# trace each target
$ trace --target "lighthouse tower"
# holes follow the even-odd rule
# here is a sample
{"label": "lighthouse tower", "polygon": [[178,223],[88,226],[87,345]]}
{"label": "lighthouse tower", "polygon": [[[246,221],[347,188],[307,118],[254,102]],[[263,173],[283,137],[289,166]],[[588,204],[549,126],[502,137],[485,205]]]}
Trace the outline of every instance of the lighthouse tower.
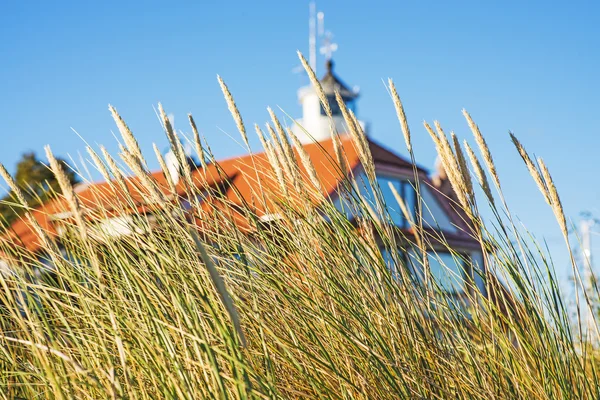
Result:
{"label": "lighthouse tower", "polygon": [[[293,132],[303,144],[322,141],[330,138],[332,125],[339,134],[349,133],[336,98],[336,91],[340,94],[347,108],[351,110],[356,116],[356,101],[359,95],[358,89],[351,89],[342,82],[334,73],[332,55],[338,48],[338,44],[333,42],[333,35],[330,31],[326,31],[324,25],[324,12],[316,12],[315,2],[311,2],[309,8],[309,64],[313,71],[317,72],[317,36],[322,38],[323,43],[319,52],[325,56],[326,64],[326,74],[319,80],[332,113],[332,122],[326,113],[312,84],[299,89],[298,97],[303,113],[302,118],[296,120],[292,128]],[[364,122],[358,121],[362,128],[367,134]]]}
{"label": "lighthouse tower", "polygon": [[[297,119],[292,131],[304,145],[312,142],[325,140],[330,138],[330,120],[320,102],[320,100],[315,89],[312,85],[308,85],[299,89],[298,94],[298,98],[301,105],[303,114],[301,119]],[[326,74],[321,78],[320,82],[332,112],[333,123],[338,133],[342,134],[348,131],[339,106],[336,99],[335,93],[339,92],[347,108],[351,110],[356,114],[356,102],[359,96],[358,90],[348,88],[333,72],[334,62],[329,58],[326,63]],[[361,121],[359,121],[363,130],[365,129],[365,124]]]}

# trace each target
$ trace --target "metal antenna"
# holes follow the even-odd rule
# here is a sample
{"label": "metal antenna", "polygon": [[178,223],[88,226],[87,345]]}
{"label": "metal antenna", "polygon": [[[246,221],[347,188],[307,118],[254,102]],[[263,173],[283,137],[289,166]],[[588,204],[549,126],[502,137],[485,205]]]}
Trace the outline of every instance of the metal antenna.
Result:
{"label": "metal antenna", "polygon": [[323,36],[324,32],[324,14],[323,12],[319,12],[317,13],[318,31],[318,36],[321,37]]}
{"label": "metal antenna", "polygon": [[324,13],[320,11],[318,15],[319,25],[319,37],[323,37],[322,41],[323,45],[320,48],[320,53],[325,56],[326,61],[330,61],[332,57],[332,53],[336,51],[339,45],[333,42],[333,34],[329,31],[324,31]]}
{"label": "metal antenna", "polygon": [[588,334],[589,335],[593,333],[598,303],[597,305],[598,299],[596,295],[596,278],[593,269],[592,244],[591,242],[592,228],[598,221],[592,217],[589,213],[582,213],[582,218],[579,224],[579,229],[581,237],[581,250],[584,270],[583,275],[584,283],[583,288],[586,292],[590,302],[590,306],[586,308],[586,319]]}
{"label": "metal antenna", "polygon": [[580,231],[582,243],[582,251],[584,262],[584,269],[585,267],[584,276],[587,282],[591,282],[593,274],[592,270],[593,268],[593,264],[591,244],[591,229],[596,222],[592,219],[583,219],[580,223]]}
{"label": "metal antenna", "polygon": [[316,40],[316,6],[314,1],[309,4],[309,64],[312,69],[316,74],[317,68]]}
{"label": "metal antenna", "polygon": [[325,55],[326,61],[327,61],[331,60],[333,52],[335,52],[338,48],[338,44],[333,42],[333,35],[331,32],[327,31],[323,40],[323,45],[320,49],[321,54]]}

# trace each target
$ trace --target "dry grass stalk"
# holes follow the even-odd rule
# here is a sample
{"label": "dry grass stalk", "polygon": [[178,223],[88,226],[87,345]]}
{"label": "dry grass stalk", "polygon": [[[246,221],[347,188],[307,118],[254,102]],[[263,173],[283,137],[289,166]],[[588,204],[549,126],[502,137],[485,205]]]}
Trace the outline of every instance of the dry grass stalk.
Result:
{"label": "dry grass stalk", "polygon": [[405,218],[408,222],[410,227],[413,228],[415,227],[415,222],[412,215],[411,215],[405,202],[402,198],[400,194],[398,192],[396,188],[392,183],[393,182],[388,182],[388,185],[394,196],[401,210],[401,211]]}
{"label": "dry grass stalk", "polygon": [[332,139],[337,161],[340,167],[341,173],[344,177],[347,174],[348,170],[346,162],[341,150],[341,145],[339,136],[335,130],[335,127],[332,120],[332,113],[330,105],[323,89],[316,75],[300,51],[298,51],[297,54],[304,68],[308,75],[311,82],[314,87],[325,112],[330,120],[330,135]]}
{"label": "dry grass stalk", "polygon": [[[263,132],[258,125],[259,124],[254,124],[255,131],[261,143],[261,145],[264,151],[264,154],[269,162],[269,166],[274,173],[275,173],[275,177],[280,186],[281,190],[286,192],[284,185],[285,180],[283,176],[283,171],[281,171],[281,167],[279,167],[277,158],[274,151],[266,140]],[[264,171],[259,171],[255,168],[256,171],[257,181],[259,185],[260,195],[258,196],[263,198],[263,204],[265,204],[265,189],[263,186],[263,181],[265,177]],[[280,170],[276,170],[277,167]]]}
{"label": "dry grass stalk", "polygon": [[110,174],[106,166],[102,161],[97,153],[89,146],[87,146],[86,149],[87,152],[90,156],[95,166],[98,170],[102,176],[106,183],[107,182],[112,187],[113,183],[111,179]]}
{"label": "dry grass stalk", "polygon": [[396,188],[392,183],[393,182],[388,182],[388,185],[392,192],[394,197],[401,209],[402,213],[412,229],[414,234],[415,240],[420,251],[422,256],[422,262],[425,271],[429,271],[429,259],[427,255],[427,250],[422,233],[422,227],[419,227],[416,223],[404,200],[398,192]]}
{"label": "dry grass stalk", "polygon": [[[269,145],[266,140],[263,132],[258,125],[259,124],[254,124],[255,131],[261,143],[261,145],[268,160],[271,168],[275,173],[279,183],[279,174],[283,171],[275,172],[274,169],[277,161],[274,152],[268,150]],[[261,188],[261,191],[265,192],[262,186],[262,178],[265,176],[257,171],[257,179]]]}
{"label": "dry grass stalk", "polygon": [[274,172],[281,191],[283,195],[288,196],[288,192],[283,169],[282,169],[280,161],[273,146],[270,142],[265,141],[263,144],[265,149],[266,154],[270,164]]}
{"label": "dry grass stalk", "polygon": [[408,152],[412,154],[412,146],[410,130],[402,103],[392,79],[388,79],[388,83],[398,119],[400,123],[403,134]]}
{"label": "dry grass stalk", "polygon": [[29,206],[21,189],[17,184],[13,177],[9,174],[4,165],[0,163],[0,175],[7,183],[21,205],[27,210],[29,210]]}
{"label": "dry grass stalk", "polygon": [[158,106],[160,117],[172,150],[177,160],[181,160],[183,157],[181,153],[183,150],[180,142],[174,130],[170,120],[163,107],[161,103],[159,103]]}
{"label": "dry grass stalk", "polygon": [[336,89],[335,94],[336,101],[341,111],[349,133],[356,142],[360,142],[359,138],[358,140],[359,135],[353,119],[350,115],[349,111],[346,105],[339,92]]}
{"label": "dry grass stalk", "polygon": [[342,150],[341,141],[339,137],[335,131],[333,125],[330,128],[330,133],[332,140],[335,156],[340,169],[340,173],[342,177],[346,177],[349,171],[345,156],[344,155]]}
{"label": "dry grass stalk", "polygon": [[312,183],[316,190],[320,193],[322,192],[322,186],[315,168],[313,163],[309,155],[306,151],[297,137],[291,132],[289,132],[290,136],[299,155],[301,161],[304,167],[307,172]]}
{"label": "dry grass stalk", "polygon": [[205,136],[204,139],[204,146],[203,146],[206,151],[205,154],[207,154],[207,156],[209,163],[216,164],[217,164],[217,161],[207,140]]}
{"label": "dry grass stalk", "polygon": [[[375,221],[377,226],[378,224],[381,229],[383,226],[380,215],[373,209],[369,203],[360,192],[357,192],[359,197],[361,200],[361,206],[365,208],[367,210],[373,221]],[[372,233],[371,229],[367,229],[367,231]],[[369,224],[365,224],[366,227]]]}
{"label": "dry grass stalk", "polygon": [[239,338],[241,346],[246,348],[246,339],[241,327],[241,323],[239,314],[228,291],[222,278],[218,272],[213,261],[206,251],[205,247],[199,239],[197,234],[191,231],[191,235],[202,260],[206,266],[216,290],[219,295],[228,314],[231,319]]}
{"label": "dry grass stalk", "polygon": [[267,122],[266,127],[268,132],[271,139],[271,145],[278,160],[278,164],[283,168],[287,177],[292,181],[294,178],[294,172],[291,167],[291,166],[287,160],[283,146],[280,141],[277,134],[271,125]]}
{"label": "dry grass stalk", "polygon": [[82,367],[80,363],[63,353],[55,349],[49,347],[40,343],[35,343],[31,341],[14,338],[1,335],[0,334],[0,338],[7,341],[21,344],[34,347],[40,350],[50,353],[55,356],[61,359],[73,367],[74,371],[79,374],[88,374],[89,371],[87,371]]}
{"label": "dry grass stalk", "polygon": [[193,187],[193,183],[192,172],[190,162],[191,162],[188,157],[183,150],[183,148],[180,143],[181,149],[179,153],[181,158],[179,160],[179,168],[183,176],[184,181],[187,185],[187,189],[189,190]]}
{"label": "dry grass stalk", "polygon": [[26,199],[21,189],[6,169],[3,164],[0,163],[0,176],[4,179],[22,207],[26,210],[25,217],[28,223],[32,226],[45,248],[52,249],[53,247],[49,237],[38,222],[33,215]]}
{"label": "dry grass stalk", "polygon": [[469,170],[467,166],[466,160],[463,152],[457,137],[452,131],[450,136],[452,137],[454,150],[460,171],[472,203],[474,202],[474,195],[472,182]]}
{"label": "dry grass stalk", "polygon": [[[538,162],[541,172],[543,178],[547,189],[547,195],[550,200],[550,204],[554,212],[556,218],[558,222],[564,237],[567,238],[568,236],[568,230],[566,222],[566,218],[564,212],[563,206],[559,196],[553,180],[544,162],[541,158],[538,158]],[[540,190],[542,189],[540,186]]]}
{"label": "dry grass stalk", "polygon": [[348,113],[354,124],[361,145],[361,149],[363,161],[363,166],[369,169],[373,178],[375,175],[375,166],[374,162],[367,137],[359,121],[356,117],[352,110],[348,110]]}
{"label": "dry grass stalk", "polygon": [[468,192],[465,184],[459,171],[458,163],[454,155],[447,139],[440,125],[436,121],[436,128],[438,133],[434,132],[430,125],[424,121],[424,126],[429,133],[435,145],[443,166],[448,176],[449,180],[462,208],[468,213],[470,209],[468,199],[466,195]]}
{"label": "dry grass stalk", "polygon": [[474,171],[480,185],[486,196],[491,204],[494,205],[495,203],[487,177],[480,163],[473,150],[465,140],[464,145]]}
{"label": "dry grass stalk", "polygon": [[336,100],[339,106],[348,129],[348,132],[352,138],[356,149],[357,149],[361,162],[371,179],[374,175],[374,165],[366,137],[358,121],[355,117],[351,110],[349,110],[338,91],[336,91],[335,96],[336,96]]}
{"label": "dry grass stalk", "polygon": [[[99,252],[106,272],[106,291],[82,281],[74,268],[56,268],[66,285],[58,287],[0,276],[1,331],[12,333],[2,341],[0,389],[16,390],[5,397],[35,398],[50,394],[58,398],[161,398],[166,394],[179,398],[245,397],[278,398],[441,398],[595,398],[598,379],[597,351],[571,335],[567,311],[560,309],[560,291],[545,261],[537,263],[537,245],[521,252],[518,247],[532,237],[525,231],[508,232],[504,213],[495,213],[497,229],[480,243],[489,250],[483,261],[495,271],[512,273],[507,297],[494,300],[466,284],[461,291],[448,293],[427,263],[432,248],[454,255],[457,249],[432,232],[415,229],[415,238],[396,242],[400,230],[380,219],[383,214],[346,185],[339,192],[348,203],[341,214],[337,204],[324,202],[317,212],[305,219],[297,202],[281,196],[272,171],[264,171],[274,184],[265,186],[265,197],[273,199],[276,220],[255,224],[250,232],[234,223],[228,212],[210,200],[199,234],[178,203],[167,204],[153,215],[154,228],[102,243],[63,240],[68,255],[85,261]],[[436,133],[428,127],[445,166],[458,182],[465,169],[443,132]],[[400,265],[404,256],[418,261],[402,269],[408,279],[392,280],[382,248]],[[283,168],[272,144],[256,129],[279,182],[285,187]],[[423,219],[422,212],[410,210],[393,185],[391,189],[407,221],[413,225]],[[546,192],[556,189],[544,163],[540,162],[542,186]],[[6,294],[30,292],[34,301],[17,301]],[[465,308],[454,300],[465,295],[480,307]],[[411,266],[425,271],[425,281],[410,278]],[[134,177],[127,185],[143,189],[148,183]],[[35,255],[24,250],[24,264],[36,264]],[[257,209],[234,204],[245,217]],[[11,251],[12,242],[0,240],[0,251]],[[531,258],[535,270],[529,274],[522,263]],[[508,310],[513,304],[520,316],[516,321]],[[115,164],[105,161],[114,175],[120,176]],[[472,162],[476,160],[470,147],[464,147]],[[146,215],[133,206],[133,217]],[[209,146],[205,145],[209,160],[215,160]],[[533,277],[548,285],[530,284]],[[561,204],[556,193],[550,203]],[[348,221],[346,211],[359,222]],[[98,375],[98,382],[91,382],[92,373]],[[203,190],[194,186],[191,196]],[[497,313],[493,311],[517,298]],[[71,266],[71,262],[60,261],[60,266]],[[247,337],[248,350],[241,347]],[[426,200],[416,196],[417,205]]]}
{"label": "dry grass stalk", "polygon": [[320,82],[315,73],[306,60],[300,51],[296,52],[304,68],[308,75],[311,82],[314,87],[324,109],[326,114],[330,118],[332,118],[332,112],[327,98]]}
{"label": "dry grass stalk", "polygon": [[217,76],[217,78],[224,96],[229,110],[232,115],[238,129],[247,148],[250,149],[250,147],[245,127],[241,115],[239,111],[232,95],[227,86],[220,76]]}
{"label": "dry grass stalk", "polygon": [[431,127],[426,121],[423,121],[423,124],[430,136],[434,142],[434,146],[435,144],[436,148],[440,146],[441,146],[440,139],[438,135]]}
{"label": "dry grass stalk", "polygon": [[[283,153],[285,157],[286,161],[290,167],[290,171],[295,171],[295,167],[297,164],[293,151],[292,147],[284,130],[280,122],[275,114],[269,106],[267,109],[275,128]],[[295,176],[295,172],[293,172]]]}
{"label": "dry grass stalk", "polygon": [[267,145],[265,137],[263,132],[259,126],[259,125],[255,123],[254,125],[255,131],[261,143],[263,150],[267,151],[266,150]]}
{"label": "dry grass stalk", "polygon": [[433,122],[439,139],[440,139],[440,144],[444,151],[444,155],[450,156],[447,161],[450,161],[453,169],[460,173],[460,167],[457,159],[456,158],[447,136],[443,130],[440,123],[437,120]]}
{"label": "dry grass stalk", "polygon": [[202,169],[206,170],[207,166],[205,158],[204,150],[202,146],[200,136],[195,122],[192,116],[192,114],[188,114],[188,119],[192,129],[194,137],[194,141],[195,149],[200,161]]}
{"label": "dry grass stalk", "polygon": [[[167,115],[162,105],[159,102],[158,107],[160,116],[168,139],[170,143],[172,152],[173,152],[179,165],[179,174],[180,172],[189,188],[193,183],[191,175],[191,169],[181,141],[179,139],[177,134],[174,130],[170,120]],[[140,166],[144,167],[141,163]]]}
{"label": "dry grass stalk", "polygon": [[87,237],[87,231],[83,216],[83,212],[80,205],[79,200],[74,191],[74,189],[69,180],[62,166],[52,153],[50,146],[45,146],[46,155],[50,164],[50,167],[57,180],[63,194],[70,208],[80,231],[81,236],[84,241]]}
{"label": "dry grass stalk", "polygon": [[552,206],[551,200],[548,194],[548,190],[541,175],[539,170],[536,167],[524,147],[517,138],[511,131],[510,136],[513,143],[518,151],[524,162],[530,174],[531,175],[547,203]]}
{"label": "dry grass stalk", "polygon": [[115,122],[124,141],[126,146],[130,153],[138,159],[140,163],[143,163],[144,159],[141,152],[138,141],[137,140],[125,122],[117,111],[116,108],[109,104],[108,108]]}
{"label": "dry grass stalk", "polygon": [[175,184],[172,176],[160,151],[155,143],[153,143],[153,148],[161,169],[162,170],[172,195],[175,196],[177,192]]}
{"label": "dry grass stalk", "polygon": [[464,109],[462,111],[475,138],[477,144],[483,156],[484,161],[499,191],[501,188],[499,177],[490,151],[485,140],[478,127],[474,122],[471,117],[469,113]]}
{"label": "dry grass stalk", "polygon": [[151,201],[156,204],[161,205],[165,203],[165,199],[156,182],[148,176],[148,174],[137,161],[135,157],[125,149],[123,149],[120,154],[121,158],[125,163],[134,173],[141,181],[141,193],[144,193],[144,189],[149,193]]}
{"label": "dry grass stalk", "polygon": [[101,146],[100,149],[103,156],[113,176],[119,187],[124,194],[128,193],[125,177],[113,158],[108,152],[104,146]]}
{"label": "dry grass stalk", "polygon": [[369,151],[370,153],[369,147],[368,140],[367,136],[360,123],[358,119],[352,110],[348,109],[348,113],[353,122],[355,127],[358,134],[358,137],[362,144],[365,151]]}

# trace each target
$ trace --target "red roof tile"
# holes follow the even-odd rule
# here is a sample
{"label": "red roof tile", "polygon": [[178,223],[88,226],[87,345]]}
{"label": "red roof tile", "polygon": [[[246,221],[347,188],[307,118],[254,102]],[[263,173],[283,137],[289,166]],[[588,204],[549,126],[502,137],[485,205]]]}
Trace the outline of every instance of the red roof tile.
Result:
{"label": "red roof tile", "polygon": [[[260,187],[276,194],[279,190],[278,184],[273,180],[269,161],[264,153],[226,159],[208,166],[206,170],[198,169],[193,171],[192,179],[197,187],[204,186],[215,187],[221,185],[226,188],[226,199],[230,205],[239,206],[250,203],[259,217],[269,213],[272,206],[268,200],[265,205],[260,195]],[[127,186],[131,195],[126,197],[117,185],[105,182],[80,185],[76,191],[81,205],[89,219],[100,211],[109,215],[116,215],[124,213],[143,212],[154,205],[145,203],[143,193],[144,189],[137,177],[127,178]],[[332,139],[306,145],[303,147],[309,155],[318,174],[324,195],[332,195],[336,191],[341,180],[341,175],[336,169],[337,164]],[[26,219],[22,218],[13,224],[3,239],[10,240],[17,245],[24,245],[28,250],[37,251],[40,247],[39,238]],[[63,198],[50,201],[32,212],[33,216],[50,235],[56,235],[56,228],[52,222],[53,217],[69,209]],[[376,164],[382,164],[407,170],[413,170],[411,162],[374,143],[369,141],[371,151]],[[349,135],[341,135],[341,142],[347,165],[351,170],[355,170],[360,164],[359,156]],[[160,171],[150,174],[164,195],[170,194],[164,173]],[[185,197],[185,184],[182,178],[176,186],[178,196]],[[242,227],[248,223],[241,217],[235,220]],[[302,178],[308,181],[306,171],[300,166]],[[418,168],[420,172],[424,173],[423,168]]]}

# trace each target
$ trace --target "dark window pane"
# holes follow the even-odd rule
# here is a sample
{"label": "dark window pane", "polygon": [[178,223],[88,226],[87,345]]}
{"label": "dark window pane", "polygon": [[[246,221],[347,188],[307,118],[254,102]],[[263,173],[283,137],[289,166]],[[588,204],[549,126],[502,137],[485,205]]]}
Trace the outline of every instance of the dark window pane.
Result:
{"label": "dark window pane", "polygon": [[[327,96],[327,100],[331,109],[332,115],[339,115],[341,114],[341,110],[337,101],[335,97],[336,96],[329,95],[331,96]],[[321,115],[327,115],[324,109],[322,103],[321,106]]]}
{"label": "dark window pane", "polygon": [[409,181],[403,181],[403,198],[411,217],[412,221],[417,222],[415,217],[416,211],[416,192],[413,186],[413,183]]}

